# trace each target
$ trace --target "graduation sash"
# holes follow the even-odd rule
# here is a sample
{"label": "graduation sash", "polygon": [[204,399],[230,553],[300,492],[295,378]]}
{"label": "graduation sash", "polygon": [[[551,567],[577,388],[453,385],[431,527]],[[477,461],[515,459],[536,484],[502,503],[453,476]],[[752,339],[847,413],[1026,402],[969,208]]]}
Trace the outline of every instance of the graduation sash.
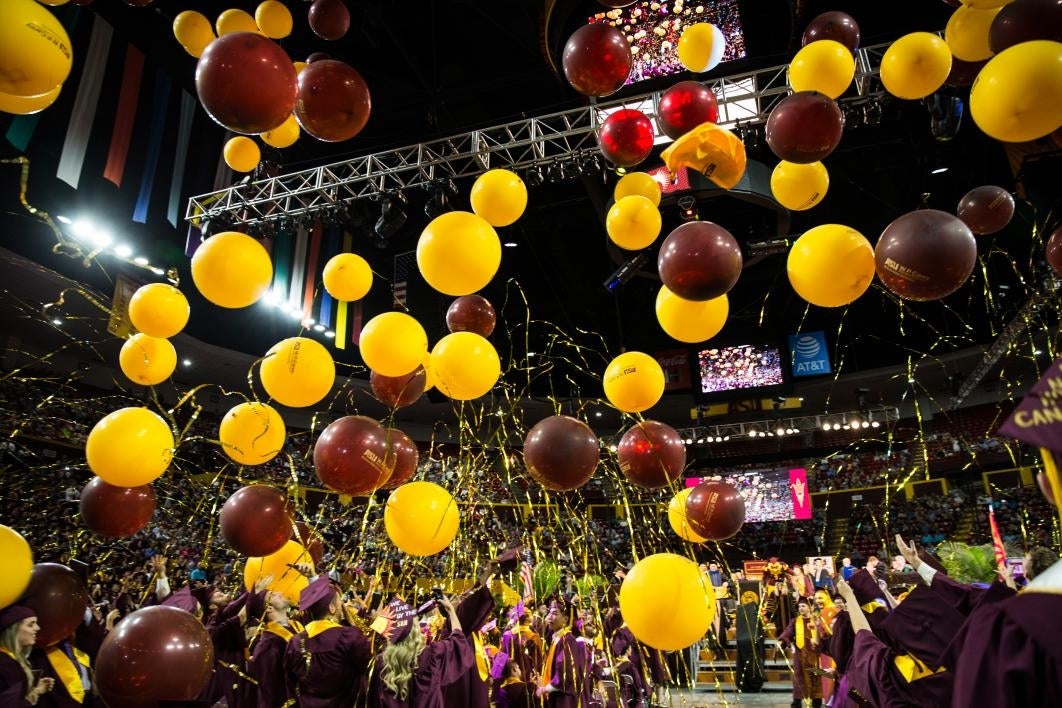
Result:
{"label": "graduation sash", "polygon": [[476,666],[480,680],[485,682],[489,679],[490,673],[490,664],[488,661],[485,649],[480,632],[474,630],[471,635],[473,642],[476,660]]}
{"label": "graduation sash", "polygon": [[941,673],[946,670],[942,667],[935,671],[930,668],[922,661],[910,654],[899,655],[894,658],[894,663],[897,669],[907,682],[910,683],[937,673]]}
{"label": "graduation sash", "polygon": [[[80,670],[67,654],[57,647],[53,646],[47,649],[45,653],[47,660],[72,699],[79,703],[84,703],[85,691]],[[90,659],[86,654],[75,647],[71,646],[76,662],[88,669],[90,666]]]}
{"label": "graduation sash", "polygon": [[544,664],[542,676],[542,686],[550,685],[552,681],[552,674],[554,661],[557,648],[564,636],[570,633],[570,628],[566,627],[554,634],[552,642]]}
{"label": "graduation sash", "polygon": [[811,622],[811,641],[817,644],[819,639],[818,635],[817,624],[813,618],[809,618],[797,617],[795,627],[795,637],[796,645],[799,649],[803,649],[805,645],[805,625],[806,621]]}
{"label": "graduation sash", "polygon": [[334,621],[327,619],[313,621],[307,624],[304,629],[307,638],[312,638],[320,634],[329,629],[334,628],[341,627],[341,625]]}
{"label": "graduation sash", "polygon": [[296,632],[302,631],[302,628],[296,623],[291,623],[291,629],[287,626],[281,624],[275,621],[269,621],[264,627],[265,631],[275,634],[287,643]]}

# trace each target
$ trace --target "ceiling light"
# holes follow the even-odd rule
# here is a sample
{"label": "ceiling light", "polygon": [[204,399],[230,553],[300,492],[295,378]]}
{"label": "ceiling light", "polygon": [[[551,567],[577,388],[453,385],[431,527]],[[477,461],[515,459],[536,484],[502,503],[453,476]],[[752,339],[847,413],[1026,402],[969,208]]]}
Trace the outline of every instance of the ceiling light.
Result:
{"label": "ceiling light", "polygon": [[876,428],[880,427],[880,423],[877,421],[872,421],[870,425],[871,425],[872,428]]}
{"label": "ceiling light", "polygon": [[618,448],[616,444],[612,444],[609,446],[609,450],[614,453],[617,452]]}
{"label": "ceiling light", "polygon": [[72,220],[67,217],[59,214],[56,218],[59,222],[68,225],[73,224]]}
{"label": "ceiling light", "polygon": [[704,438],[701,438],[697,439],[697,444],[704,444],[705,441]]}
{"label": "ceiling light", "polygon": [[595,411],[594,416],[597,417],[602,417],[602,415],[603,415],[601,411]]}
{"label": "ceiling light", "polygon": [[166,272],[161,268],[155,267],[151,267],[150,269],[154,274],[158,275],[162,275]]}
{"label": "ceiling light", "polygon": [[328,338],[334,338],[335,336],[335,332],[330,330],[329,330],[325,332],[325,337]]}
{"label": "ceiling light", "polygon": [[114,247],[114,254],[121,258],[126,259],[132,256],[133,250],[129,245],[125,244],[120,244]]}
{"label": "ceiling light", "polygon": [[788,431],[784,428],[781,427],[777,428],[776,433],[778,436],[782,436],[786,434],[787,432]]}
{"label": "ceiling light", "polygon": [[95,231],[94,225],[90,222],[86,220],[79,219],[72,224],[71,231],[76,238],[83,240],[88,240]]}
{"label": "ceiling light", "polygon": [[860,423],[861,428],[866,428],[870,427],[870,423],[865,420]]}
{"label": "ceiling light", "polygon": [[822,423],[821,427],[823,431],[828,431],[832,429],[833,427],[831,423],[827,421],[827,422]]}
{"label": "ceiling light", "polygon": [[1033,353],[1034,355],[1038,356],[1043,354],[1043,352],[1041,349],[1037,348],[1038,349],[1035,349]]}
{"label": "ceiling light", "polygon": [[192,361],[189,359],[183,359],[182,363],[184,367],[188,367],[192,365]]}
{"label": "ceiling light", "polygon": [[133,262],[138,265],[145,266],[149,265],[149,260],[145,257],[141,256],[137,256],[137,257],[133,259]]}
{"label": "ceiling light", "polygon": [[950,169],[949,168],[945,166],[946,167],[939,167],[932,170],[931,170],[930,174],[940,174],[948,171]]}
{"label": "ceiling light", "polygon": [[683,442],[687,445],[691,445],[693,444],[693,440],[690,438],[686,438]]}
{"label": "ceiling light", "polygon": [[723,441],[729,441],[729,437],[728,435],[723,437]]}
{"label": "ceiling light", "polygon": [[507,241],[503,244],[505,248],[506,247],[511,248],[517,247],[517,243],[513,241]]}
{"label": "ceiling light", "polygon": [[105,249],[113,243],[113,238],[111,234],[104,230],[98,230],[88,235],[88,239],[93,246],[98,249]]}
{"label": "ceiling light", "polygon": [[315,331],[322,332],[326,329],[324,325],[317,323],[319,324],[315,324],[313,328]]}
{"label": "ceiling light", "polygon": [[56,326],[60,326],[63,324],[63,320],[59,318],[53,318],[52,320],[52,324]]}
{"label": "ceiling light", "polygon": [[315,323],[315,319],[311,317],[307,317],[301,320],[301,324],[303,328],[308,328],[312,327]]}

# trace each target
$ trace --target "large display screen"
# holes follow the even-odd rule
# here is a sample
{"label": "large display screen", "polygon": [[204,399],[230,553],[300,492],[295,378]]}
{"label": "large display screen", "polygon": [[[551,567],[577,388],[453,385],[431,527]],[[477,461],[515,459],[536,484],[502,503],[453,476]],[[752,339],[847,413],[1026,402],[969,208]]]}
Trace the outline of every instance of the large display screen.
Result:
{"label": "large display screen", "polygon": [[695,486],[703,481],[722,481],[736,488],[745,502],[745,523],[776,521],[811,519],[811,501],[806,479],[806,471],[801,468],[791,469],[766,467],[759,469],[701,477],[691,477],[686,479],[687,486]]}
{"label": "large display screen", "polygon": [[696,352],[696,377],[701,395],[705,395],[738,390],[767,388],[780,386],[786,383],[784,368],[786,364],[779,346],[774,344],[761,343],[707,348]]}

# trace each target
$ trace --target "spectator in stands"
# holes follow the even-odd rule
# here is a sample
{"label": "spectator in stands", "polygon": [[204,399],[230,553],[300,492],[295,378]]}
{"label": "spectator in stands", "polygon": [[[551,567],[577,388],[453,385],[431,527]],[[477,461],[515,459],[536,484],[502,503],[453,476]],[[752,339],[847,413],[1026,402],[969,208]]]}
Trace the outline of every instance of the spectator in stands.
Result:
{"label": "spectator in stands", "polygon": [[852,564],[851,558],[845,556],[842,560],[842,567],[841,571],[842,577],[846,582],[850,580],[852,575],[856,569]]}

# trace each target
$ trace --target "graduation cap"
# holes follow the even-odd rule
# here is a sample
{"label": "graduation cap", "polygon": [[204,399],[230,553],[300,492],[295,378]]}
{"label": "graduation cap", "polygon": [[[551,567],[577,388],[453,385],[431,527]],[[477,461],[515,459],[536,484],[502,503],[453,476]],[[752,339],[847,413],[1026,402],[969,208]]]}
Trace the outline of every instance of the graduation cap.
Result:
{"label": "graduation cap", "polygon": [[12,605],[0,610],[0,629],[5,629],[8,627],[28,618],[37,616],[37,612],[27,607],[18,605]]}
{"label": "graduation cap", "polygon": [[263,618],[265,614],[269,590],[264,589],[258,592],[248,594],[245,607],[248,620],[257,621]]}
{"label": "graduation cap", "polygon": [[196,610],[201,608],[201,602],[192,592],[189,586],[186,585],[170,595],[160,603],[163,606],[169,606],[195,614]]}
{"label": "graduation cap", "polygon": [[937,593],[924,585],[920,585],[910,592],[906,597],[882,622],[882,628],[892,641],[930,667],[936,669],[941,665],[941,657],[965,620],[965,616],[958,612]]}
{"label": "graduation cap", "polygon": [[395,597],[380,611],[372,624],[372,628],[393,644],[400,642],[408,636],[414,624],[416,616],[416,610],[401,599]]}
{"label": "graduation cap", "polygon": [[318,577],[301,590],[299,598],[299,609],[305,613],[313,613],[314,609],[326,607],[338,593],[326,574]]}
{"label": "graduation cap", "polygon": [[930,553],[923,548],[918,548],[917,551],[918,558],[925,564],[934,569],[936,572],[948,575],[946,568],[944,567],[936,556]]}
{"label": "graduation cap", "polygon": [[859,605],[862,606],[875,602],[882,597],[882,593],[874,576],[868,571],[864,569],[860,569],[853,573],[850,580],[848,582]]}
{"label": "graduation cap", "polygon": [[495,558],[490,561],[498,566],[499,572],[510,572],[515,570],[519,565],[521,558],[522,546],[518,546],[508,549]]}
{"label": "graduation cap", "polygon": [[1062,357],[1052,363],[999,429],[999,433],[1038,447],[1045,466],[1044,472],[1053,498],[1053,502],[1062,515],[1062,482],[1059,471],[1059,463],[1062,458],[1062,413],[1059,409],[1062,404]]}
{"label": "graduation cap", "polygon": [[661,153],[661,157],[671,173],[677,172],[680,167],[689,167],[701,173],[710,180],[724,189],[730,189],[737,185],[745,174],[747,163],[745,147],[741,139],[732,132],[713,123],[706,122],[688,132],[676,140]]}

